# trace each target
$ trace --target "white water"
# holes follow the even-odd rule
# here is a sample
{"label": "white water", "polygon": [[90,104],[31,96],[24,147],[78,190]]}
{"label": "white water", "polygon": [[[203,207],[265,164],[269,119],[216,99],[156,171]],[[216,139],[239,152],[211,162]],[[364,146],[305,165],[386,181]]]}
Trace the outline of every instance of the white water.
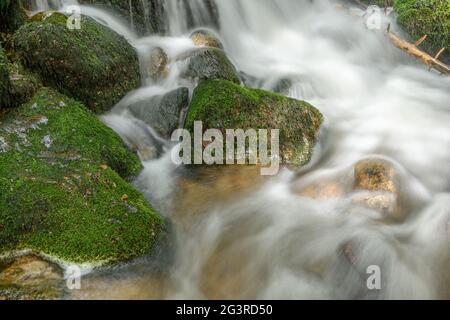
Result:
{"label": "white water", "polygon": [[[144,171],[136,184],[157,207],[175,223],[177,242],[175,261],[171,269],[164,297],[173,298],[326,298],[350,299],[450,298],[450,278],[447,274],[450,261],[449,227],[450,207],[450,79],[429,71],[424,66],[393,47],[382,32],[367,30],[360,19],[336,8],[332,1],[260,0],[217,0],[221,24],[220,37],[229,56],[239,69],[257,79],[252,85],[267,88],[278,79],[289,77],[294,83],[289,93],[292,98],[305,99],[320,109],[326,117],[326,133],[315,156],[315,161],[308,173],[300,176],[286,171],[262,185],[259,190],[246,194],[237,189],[233,200],[222,198],[221,192],[209,191],[193,200],[207,204],[204,208],[192,207],[170,208],[176,197],[193,196],[181,194],[177,187],[179,168],[175,168],[167,155],[157,160],[146,162]],[[344,186],[353,184],[353,165],[359,160],[380,155],[394,164],[400,180],[400,191],[406,217],[403,223],[387,224],[377,220],[379,213],[355,203],[353,193],[341,197],[317,200],[304,197],[295,192],[297,186],[305,187],[318,181],[337,180]],[[150,49],[159,45],[169,54],[171,74],[169,78],[158,83],[146,82],[146,86],[126,97],[123,102],[143,99],[185,85],[193,87],[177,77],[180,65],[175,58],[192,48],[185,17],[176,0],[169,0],[168,5],[170,37],[128,38],[138,49],[142,60]],[[136,127],[126,114],[112,114],[104,119],[126,139],[136,139]],[[379,265],[382,271],[382,291],[369,291],[366,286],[366,268],[371,265]],[[102,19],[119,33],[126,34],[110,15]],[[198,0],[191,2],[199,19],[207,13]],[[343,248],[350,244],[356,258],[351,264],[343,252]],[[239,179],[253,179],[241,174]]]}

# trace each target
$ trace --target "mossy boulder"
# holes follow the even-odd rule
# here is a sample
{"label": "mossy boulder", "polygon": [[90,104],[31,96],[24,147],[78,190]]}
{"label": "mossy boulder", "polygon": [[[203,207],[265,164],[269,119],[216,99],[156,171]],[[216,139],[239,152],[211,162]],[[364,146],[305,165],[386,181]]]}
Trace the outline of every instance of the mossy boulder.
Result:
{"label": "mossy boulder", "polygon": [[193,51],[187,60],[187,68],[183,76],[186,78],[202,80],[212,80],[217,79],[228,80],[238,84],[242,83],[240,77],[234,65],[229,59],[224,51],[216,48],[204,48]]}
{"label": "mossy boulder", "polygon": [[166,33],[166,13],[164,4],[160,1],[156,0],[127,1],[119,0],[82,0],[79,2],[83,4],[94,5],[108,9],[118,14],[132,26],[139,35],[162,34]]}
{"label": "mossy boulder", "polygon": [[37,75],[23,67],[23,65],[19,61],[15,61],[17,62],[10,63],[8,67],[10,76],[9,107],[16,107],[30,100],[42,85],[40,78]]}
{"label": "mossy boulder", "polygon": [[9,93],[10,89],[10,80],[8,66],[8,61],[6,57],[5,53],[1,45],[0,46],[0,109],[9,105],[10,101]]}
{"label": "mossy boulder", "polygon": [[203,121],[203,130],[212,129],[221,129],[225,135],[225,129],[280,129],[280,155],[284,164],[295,166],[301,166],[307,163],[311,158],[314,146],[317,140],[320,127],[323,121],[323,117],[319,111],[311,105],[305,102],[288,98],[278,94],[258,89],[245,88],[231,81],[217,80],[202,81],[195,90],[187,117],[185,127],[193,133],[194,121]]}
{"label": "mossy boulder", "polygon": [[442,48],[446,48],[443,57],[446,61],[449,61],[450,43],[450,1],[446,0],[430,0],[426,1],[408,0],[396,0],[394,7],[398,14],[398,23],[416,40],[424,35],[428,35],[428,39],[421,45],[433,56]]}
{"label": "mossy boulder", "polygon": [[7,112],[0,120],[0,253],[17,250],[28,249],[77,263],[90,262],[110,263],[129,260],[134,257],[149,253],[159,236],[163,226],[161,218],[138,191],[127,181],[141,170],[141,165],[136,155],[128,150],[119,136],[101,122],[81,104],[48,88],[41,88],[29,103]]}
{"label": "mossy boulder", "polygon": [[95,112],[99,113],[109,110],[127,93],[140,85],[140,74],[138,57],[134,48],[121,36],[90,18],[83,16],[81,22],[81,30],[72,30],[67,27],[67,17],[62,14],[53,14],[40,21],[33,21],[21,27],[15,34],[13,38],[14,48],[21,58],[25,66],[38,73],[47,85],[55,87],[65,94],[75,97]]}

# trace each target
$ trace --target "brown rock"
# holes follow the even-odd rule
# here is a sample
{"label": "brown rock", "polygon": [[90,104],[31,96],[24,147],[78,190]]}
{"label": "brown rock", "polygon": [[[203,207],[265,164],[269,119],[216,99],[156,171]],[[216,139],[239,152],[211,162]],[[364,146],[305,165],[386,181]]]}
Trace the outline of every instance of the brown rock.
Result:
{"label": "brown rock", "polygon": [[162,48],[158,47],[155,47],[151,52],[150,56],[149,69],[148,71],[151,78],[156,81],[157,80],[167,76],[169,72],[167,66],[169,62],[169,59],[166,53]]}
{"label": "brown rock", "polygon": [[195,45],[201,47],[211,47],[215,48],[222,49],[224,48],[222,44],[219,39],[210,32],[206,30],[199,30],[194,32],[193,32],[190,37]]}
{"label": "brown rock", "polygon": [[358,162],[355,166],[355,180],[354,189],[363,189],[371,191],[383,191],[388,192],[397,193],[398,189],[396,181],[396,174],[394,166],[389,162],[385,160],[379,159],[371,159]]}
{"label": "brown rock", "polygon": [[16,258],[0,266],[0,297],[4,299],[54,299],[62,297],[63,293],[63,271],[59,267],[36,256],[32,255],[27,255]]}

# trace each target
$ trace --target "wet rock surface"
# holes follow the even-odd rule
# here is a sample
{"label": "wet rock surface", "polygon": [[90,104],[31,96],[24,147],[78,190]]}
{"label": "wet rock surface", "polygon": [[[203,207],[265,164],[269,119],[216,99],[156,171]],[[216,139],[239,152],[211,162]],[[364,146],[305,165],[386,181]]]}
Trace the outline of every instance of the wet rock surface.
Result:
{"label": "wet rock surface", "polygon": [[241,82],[239,75],[235,67],[229,59],[224,51],[213,48],[205,48],[203,49],[195,50],[187,60],[187,68],[184,77],[192,79],[207,80],[216,80],[214,79],[228,80],[238,84]]}
{"label": "wet rock surface", "polygon": [[59,299],[63,297],[64,293],[64,286],[63,271],[60,267],[37,256],[33,255],[26,255],[0,262],[0,299],[28,300],[43,299]]}
{"label": "wet rock surface", "polygon": [[180,119],[182,111],[188,107],[189,103],[189,92],[188,88],[180,88],[163,95],[153,97],[146,101],[137,103],[129,107],[129,109],[134,116],[142,120],[159,133],[163,137],[169,139],[174,131],[180,127]]}
{"label": "wet rock surface", "polygon": [[215,34],[214,36],[214,34],[210,31],[206,30],[198,30],[193,32],[190,36],[190,37],[195,45],[201,47],[211,47],[224,50],[224,48],[222,44]]}

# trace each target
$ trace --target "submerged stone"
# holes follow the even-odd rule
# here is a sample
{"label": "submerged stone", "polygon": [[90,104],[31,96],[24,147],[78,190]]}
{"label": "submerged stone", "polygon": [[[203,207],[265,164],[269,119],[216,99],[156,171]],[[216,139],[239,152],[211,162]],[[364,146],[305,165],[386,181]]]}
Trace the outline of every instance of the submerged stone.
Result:
{"label": "submerged stone", "polygon": [[241,80],[235,67],[229,59],[224,51],[214,48],[205,48],[203,49],[195,50],[189,58],[186,72],[184,73],[184,77],[202,80],[212,80],[217,79],[228,80],[235,83],[240,84]]}
{"label": "submerged stone", "polygon": [[29,300],[40,299],[61,299],[64,293],[64,286],[63,271],[60,267],[37,256],[31,255],[26,255],[0,262],[0,299]]}

